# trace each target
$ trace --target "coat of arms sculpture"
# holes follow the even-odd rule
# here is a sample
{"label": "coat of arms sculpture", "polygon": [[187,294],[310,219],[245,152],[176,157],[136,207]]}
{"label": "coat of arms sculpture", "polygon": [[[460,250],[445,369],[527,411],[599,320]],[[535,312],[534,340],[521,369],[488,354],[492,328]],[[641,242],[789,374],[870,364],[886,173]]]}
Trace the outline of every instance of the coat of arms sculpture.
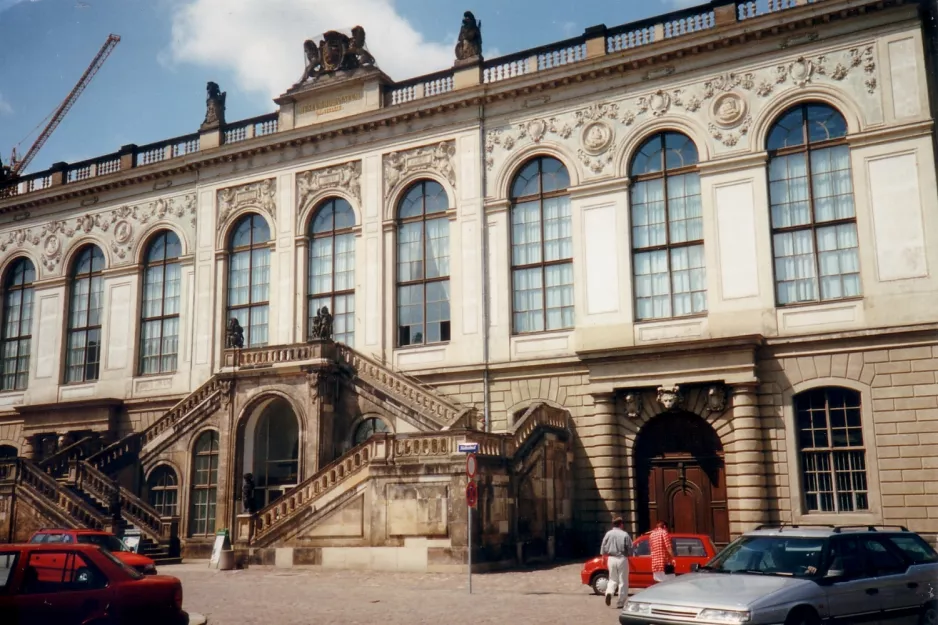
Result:
{"label": "coat of arms sculpture", "polygon": [[338,71],[349,71],[364,67],[371,67],[376,65],[375,60],[365,47],[365,29],[360,26],[354,26],[351,37],[337,31],[329,31],[324,34],[318,45],[312,40],[305,40],[304,45],[304,50],[306,65],[303,75],[297,85],[326,74],[332,74]]}

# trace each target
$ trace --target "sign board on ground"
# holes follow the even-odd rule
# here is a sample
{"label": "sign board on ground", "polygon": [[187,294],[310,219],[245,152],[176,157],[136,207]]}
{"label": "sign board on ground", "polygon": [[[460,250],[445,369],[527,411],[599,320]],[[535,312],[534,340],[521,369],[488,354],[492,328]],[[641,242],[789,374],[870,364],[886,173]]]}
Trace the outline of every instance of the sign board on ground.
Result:
{"label": "sign board on ground", "polygon": [[475,477],[477,473],[478,466],[477,457],[475,453],[471,453],[467,455],[466,470],[467,476],[471,479]]}
{"label": "sign board on ground", "polygon": [[476,483],[473,481],[469,481],[466,488],[466,497],[467,503],[470,508],[474,508],[476,506],[478,499],[478,493]]}
{"label": "sign board on ground", "polygon": [[217,567],[219,562],[220,556],[222,550],[227,550],[231,548],[228,531],[227,529],[217,530],[210,561],[210,567]]}
{"label": "sign board on ground", "polygon": [[126,529],[123,535],[122,541],[128,550],[135,553],[139,553],[139,550],[141,538],[141,532],[136,529]]}
{"label": "sign board on ground", "polygon": [[479,449],[479,443],[475,442],[459,442],[458,445],[458,452],[463,453],[477,453]]}

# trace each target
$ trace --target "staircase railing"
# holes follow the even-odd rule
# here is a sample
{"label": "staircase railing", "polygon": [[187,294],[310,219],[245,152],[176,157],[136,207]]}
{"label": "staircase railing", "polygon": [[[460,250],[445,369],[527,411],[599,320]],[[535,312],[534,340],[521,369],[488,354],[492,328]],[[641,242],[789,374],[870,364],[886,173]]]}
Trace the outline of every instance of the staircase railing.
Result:
{"label": "staircase railing", "polygon": [[146,536],[159,542],[168,540],[173,537],[166,534],[172,526],[171,519],[160,515],[158,511],[128,490],[116,484],[113,480],[86,461],[77,460],[70,463],[69,480],[78,488],[87,493],[105,506],[109,505],[117,490],[119,496],[121,517],[135,526]]}
{"label": "staircase railing", "polygon": [[269,535],[295,515],[297,510],[304,506],[309,506],[315,501],[333,490],[366,467],[377,462],[387,462],[390,452],[389,435],[379,434],[372,437],[367,441],[353,448],[285,494],[279,499],[256,513],[255,529],[253,541],[258,541]]}
{"label": "staircase railing", "polygon": [[51,456],[39,462],[38,466],[44,470],[48,474],[54,477],[63,477],[67,472],[70,460],[75,459],[84,459],[92,454],[93,443],[99,439],[93,436],[86,436],[81,439],[61,449]]}
{"label": "staircase railing", "polygon": [[509,445],[509,454],[513,455],[519,451],[527,441],[538,429],[545,428],[557,430],[567,430],[569,425],[566,413],[559,409],[554,409],[542,402],[531,406],[514,425]]}
{"label": "staircase railing", "polygon": [[110,520],[66,487],[59,483],[32,462],[23,458],[17,458],[16,482],[25,486],[38,496],[40,500],[54,507],[58,512],[63,513],[75,523],[77,527],[82,527],[94,529],[104,529],[110,526]]}
{"label": "staircase railing", "polygon": [[404,400],[408,405],[422,408],[421,412],[432,417],[438,426],[445,427],[457,419],[466,409],[422,384],[414,383],[409,377],[391,369],[341,343],[336,343],[336,360],[352,369],[361,378],[380,389]]}

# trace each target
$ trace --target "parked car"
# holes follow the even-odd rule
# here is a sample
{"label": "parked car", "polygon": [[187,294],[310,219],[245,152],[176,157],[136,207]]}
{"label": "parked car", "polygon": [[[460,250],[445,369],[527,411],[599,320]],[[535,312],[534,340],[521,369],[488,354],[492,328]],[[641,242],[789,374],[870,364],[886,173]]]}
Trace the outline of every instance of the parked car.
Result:
{"label": "parked car", "polygon": [[174,577],[158,575],[143,575],[125,564],[108,550],[96,545],[69,543],[32,543],[24,544],[0,545],[0,612],[3,624],[18,625],[51,624],[68,625],[188,625],[188,614],[182,610],[183,593],[180,581]]}
{"label": "parked car", "polygon": [[[713,558],[717,551],[708,535],[696,534],[671,533],[672,547],[675,557],[675,574],[680,575],[690,572],[693,564],[703,565]],[[646,588],[656,583],[652,577],[649,534],[645,533],[633,541],[633,554],[629,559],[629,587],[640,589]],[[586,562],[581,571],[581,582],[591,587],[596,594],[604,595],[608,581],[608,565],[606,556],[599,556]]]}
{"label": "parked car", "polygon": [[32,535],[29,542],[33,544],[88,544],[97,545],[111,552],[120,560],[145,575],[157,575],[156,563],[150,558],[132,551],[117,537],[111,533],[98,530],[76,529],[42,529]]}
{"label": "parked car", "polygon": [[620,625],[669,625],[692,623],[817,625],[821,623],[901,623],[931,625],[938,622],[935,593],[938,588],[938,553],[921,537],[905,528],[789,526],[759,529],[746,534],[732,543],[698,571],[639,592],[628,600],[619,617]]}

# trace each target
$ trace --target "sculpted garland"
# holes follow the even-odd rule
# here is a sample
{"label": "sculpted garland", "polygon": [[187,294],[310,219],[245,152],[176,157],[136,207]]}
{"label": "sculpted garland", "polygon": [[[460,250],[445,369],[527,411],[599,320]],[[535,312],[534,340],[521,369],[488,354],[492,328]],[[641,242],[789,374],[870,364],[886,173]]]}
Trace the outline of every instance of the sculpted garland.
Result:
{"label": "sculpted garland", "polygon": [[497,147],[507,153],[522,143],[539,143],[551,135],[564,144],[579,130],[575,148],[578,160],[594,175],[606,173],[607,166],[612,163],[617,127],[630,127],[643,117],[663,117],[678,109],[702,117],[712,139],[729,148],[735,148],[750,131],[753,123],[752,108],[761,108],[761,102],[786,85],[803,88],[810,84],[823,81],[842,83],[858,72],[862,72],[862,88],[872,97],[878,88],[874,47],[868,45],[811,57],[798,57],[789,62],[749,72],[718,75],[700,84],[667,90],[661,89],[631,100],[594,104],[586,108],[544,119],[532,119],[489,131],[486,137],[486,168],[493,169]]}
{"label": "sculpted garland", "polygon": [[143,226],[149,223],[172,217],[177,224],[185,225],[184,216],[190,215],[188,232],[194,233],[196,224],[196,195],[192,193],[131,206],[124,206],[94,214],[90,213],[73,218],[51,221],[41,225],[14,230],[0,236],[0,254],[10,249],[33,249],[45,269],[53,273],[59,268],[65,247],[64,242],[82,234],[90,234],[95,231],[109,235],[109,245],[115,264],[120,265],[132,260],[130,253]]}

